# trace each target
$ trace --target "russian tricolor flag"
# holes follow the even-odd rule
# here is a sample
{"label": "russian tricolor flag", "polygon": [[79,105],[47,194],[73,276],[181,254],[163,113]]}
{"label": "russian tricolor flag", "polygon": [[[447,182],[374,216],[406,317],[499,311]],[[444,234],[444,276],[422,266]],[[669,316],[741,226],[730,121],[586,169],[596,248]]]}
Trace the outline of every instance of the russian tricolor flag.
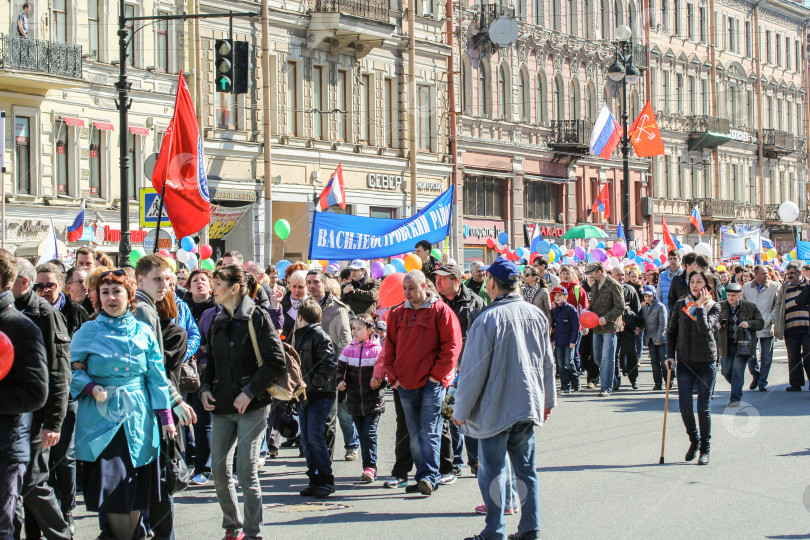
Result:
{"label": "russian tricolor flag", "polygon": [[618,146],[622,135],[622,131],[621,127],[612,114],[608,107],[606,102],[603,102],[602,108],[593,128],[590,140],[590,152],[605,159],[609,159]]}
{"label": "russian tricolor flag", "polygon": [[83,200],[78,214],[71,225],[67,227],[67,242],[73,242],[78,241],[82,236],[85,217],[85,201]]}
{"label": "russian tricolor flag", "polygon": [[696,205],[689,218],[689,220],[695,227],[699,232],[700,235],[702,236],[705,232],[701,217],[698,210]]}
{"label": "russian tricolor flag", "polygon": [[342,170],[342,164],[339,164],[330,179],[326,186],[319,196],[319,208],[322,212],[331,206],[338,205],[343,209],[346,209],[345,190],[344,180]]}

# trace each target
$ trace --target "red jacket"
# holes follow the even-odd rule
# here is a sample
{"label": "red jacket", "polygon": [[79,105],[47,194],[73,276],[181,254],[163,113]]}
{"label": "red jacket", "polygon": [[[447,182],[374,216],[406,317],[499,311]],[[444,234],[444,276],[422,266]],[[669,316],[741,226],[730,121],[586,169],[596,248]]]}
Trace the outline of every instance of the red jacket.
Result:
{"label": "red jacket", "polygon": [[391,384],[398,384],[409,390],[420,388],[432,377],[447,387],[451,384],[455,376],[455,367],[462,348],[462,335],[459,321],[450,307],[439,299],[437,295],[431,293],[423,305],[415,311],[408,302],[389,313],[384,356],[385,369]]}
{"label": "red jacket", "polygon": [[[581,314],[583,310],[587,310],[589,306],[588,296],[586,291],[580,285],[579,295],[579,299],[576,298],[575,287],[579,285],[578,281],[574,280],[566,283],[561,282],[560,286],[566,289],[568,292],[567,302],[577,309],[578,314]],[[553,305],[553,298],[552,303]]]}

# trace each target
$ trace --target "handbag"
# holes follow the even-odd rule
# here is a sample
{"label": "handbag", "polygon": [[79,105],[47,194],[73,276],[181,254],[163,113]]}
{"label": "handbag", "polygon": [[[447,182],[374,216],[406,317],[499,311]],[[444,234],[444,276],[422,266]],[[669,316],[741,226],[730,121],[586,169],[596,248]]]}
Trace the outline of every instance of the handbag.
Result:
{"label": "handbag", "polygon": [[197,392],[201,388],[200,376],[196,359],[197,358],[193,357],[187,361],[182,363],[180,369],[180,375],[179,388],[180,392],[185,394]]}
{"label": "handbag", "polygon": [[737,330],[737,356],[748,358],[754,356],[756,348],[752,343],[750,330],[739,328]]}
{"label": "handbag", "polygon": [[191,475],[187,466],[178,448],[178,434],[174,439],[166,440],[167,450],[166,477],[167,489],[170,494],[174,494],[184,490],[190,485]]}

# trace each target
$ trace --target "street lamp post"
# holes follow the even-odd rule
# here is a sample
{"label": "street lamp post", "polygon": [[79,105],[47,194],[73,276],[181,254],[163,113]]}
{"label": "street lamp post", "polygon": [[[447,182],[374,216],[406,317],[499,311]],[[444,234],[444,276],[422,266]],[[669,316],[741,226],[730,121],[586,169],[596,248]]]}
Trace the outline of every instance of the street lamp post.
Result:
{"label": "street lamp post", "polygon": [[632,44],[632,33],[629,27],[625,25],[621,25],[614,31],[617,39],[616,46],[616,59],[608,70],[608,77],[615,82],[621,82],[622,92],[622,126],[623,132],[621,143],[623,165],[622,200],[622,223],[628,243],[633,239],[633,233],[630,228],[630,222],[629,218],[630,212],[629,147],[628,120],[629,119],[627,93],[627,85],[637,84],[641,77],[641,72],[633,65]]}

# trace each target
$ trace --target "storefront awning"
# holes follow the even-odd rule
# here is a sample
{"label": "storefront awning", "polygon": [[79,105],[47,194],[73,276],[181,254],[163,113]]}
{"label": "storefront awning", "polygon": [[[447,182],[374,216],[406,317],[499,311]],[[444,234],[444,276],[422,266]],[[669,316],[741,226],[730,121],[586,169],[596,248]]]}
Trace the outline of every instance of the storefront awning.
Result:
{"label": "storefront awning", "polygon": [[149,129],[145,127],[139,126],[129,126],[129,131],[133,134],[138,135],[145,136],[149,135]]}
{"label": "storefront awning", "polygon": [[698,151],[706,149],[713,149],[732,140],[730,134],[726,134],[711,132],[705,132],[689,140],[689,151]]}
{"label": "storefront awning", "polygon": [[94,121],[93,126],[100,130],[109,131],[114,131],[114,127],[113,124],[108,122]]}
{"label": "storefront awning", "polygon": [[83,119],[74,117],[69,117],[63,116],[62,119],[68,126],[79,127],[84,127],[85,123]]}

